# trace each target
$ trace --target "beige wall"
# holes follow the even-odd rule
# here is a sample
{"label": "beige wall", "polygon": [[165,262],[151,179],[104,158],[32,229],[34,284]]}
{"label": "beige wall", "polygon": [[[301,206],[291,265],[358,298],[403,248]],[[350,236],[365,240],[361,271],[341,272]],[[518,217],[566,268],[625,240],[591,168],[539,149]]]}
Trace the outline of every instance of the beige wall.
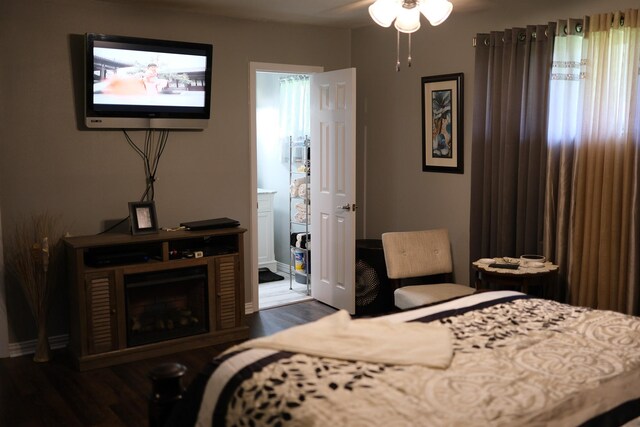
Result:
{"label": "beige wall", "polygon": [[[384,232],[444,227],[448,229],[453,251],[455,280],[460,283],[469,283],[469,230],[470,208],[470,163],[473,146],[471,139],[474,74],[474,51],[472,39],[476,33],[534,24],[542,24],[562,18],[580,18],[586,14],[604,12],[637,6],[637,0],[621,0],[505,1],[481,2],[485,6],[492,7],[489,11],[456,12],[454,1],[454,11],[447,21],[437,27],[432,27],[423,19],[422,28],[413,35],[412,46],[413,65],[407,69],[407,36],[401,36],[401,72],[395,73],[396,45],[396,30],[373,26],[354,30],[352,37],[352,66],[357,67],[358,131],[358,201],[361,208],[358,215],[358,235],[376,239]],[[422,172],[421,77],[464,72],[464,174]]]}
{"label": "beige wall", "polygon": [[[90,0],[24,0],[0,2],[0,207],[5,243],[17,217],[44,211],[60,215],[72,234],[92,234],[103,230],[104,222],[127,216],[127,202],[138,199],[144,188],[144,173],[138,156],[128,147],[120,131],[78,130],[78,99],[81,88],[81,49],[77,35],[93,32],[212,43],[214,47],[213,117],[208,130],[195,132],[172,132],[159,168],[156,196],[159,224],[167,228],[185,220],[229,216],[248,226],[250,217],[248,73],[250,61],[324,66],[327,71],[352,66],[357,67],[358,137],[358,237],[377,238],[383,231],[446,227],[450,232],[458,281],[468,282],[468,240],[471,142],[470,138],[473,94],[473,34],[479,32],[638,5],[636,0],[578,0],[522,2],[506,1],[489,12],[454,13],[443,25],[434,28],[425,23],[413,40],[413,66],[395,73],[395,31],[374,26],[349,30],[241,21],[172,10]],[[462,71],[465,76],[465,173],[461,175],[421,172],[421,132],[420,77]],[[35,335],[27,306],[16,288],[7,283],[10,342],[32,339]],[[56,293],[51,319],[51,335],[67,332],[66,294],[63,288]],[[245,258],[246,296],[250,299],[249,258]],[[132,132],[135,141],[141,142],[143,132]],[[406,37],[401,46],[406,57]]]}
{"label": "beige wall", "polygon": [[[44,211],[61,215],[70,232],[77,235],[98,233],[106,220],[120,219],[128,215],[127,202],[139,199],[144,189],[144,172],[141,160],[127,144],[121,131],[77,130],[78,91],[82,89],[82,45],[77,43],[77,35],[93,32],[212,43],[214,47],[212,118],[207,131],[171,131],[167,147],[159,166],[155,200],[160,227],[172,227],[183,221],[225,216],[237,219],[247,228],[250,220],[250,152],[248,74],[250,61],[323,66],[328,70],[348,67],[350,59],[350,34],[348,30],[242,21],[156,8],[139,7],[93,0],[26,0],[0,2],[0,38],[2,57],[0,72],[0,91],[4,114],[0,115],[0,177],[2,221],[5,243],[17,217]],[[35,335],[29,311],[19,291],[8,282],[7,296],[10,342],[32,339]],[[67,295],[61,290],[56,293],[51,319],[50,335],[67,332]],[[250,299],[249,270],[250,259],[245,258],[246,296]],[[131,132],[135,141],[142,144],[143,132]],[[249,237],[244,236],[248,254]]]}

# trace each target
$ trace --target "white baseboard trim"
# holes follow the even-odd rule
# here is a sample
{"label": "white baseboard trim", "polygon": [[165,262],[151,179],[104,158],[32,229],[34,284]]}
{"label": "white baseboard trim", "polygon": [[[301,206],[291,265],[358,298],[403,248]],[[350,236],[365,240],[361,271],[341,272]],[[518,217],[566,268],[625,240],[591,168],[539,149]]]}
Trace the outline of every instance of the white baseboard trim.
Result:
{"label": "white baseboard trim", "polygon": [[[9,343],[9,357],[18,357],[30,354],[34,354],[36,348],[37,340],[33,340],[25,341],[14,343]],[[67,347],[69,340],[68,334],[63,334],[65,335],[51,336],[49,338],[49,343],[52,350]]]}
{"label": "white baseboard trim", "polygon": [[289,274],[290,270],[290,265],[279,261],[277,261],[277,271],[284,272],[288,274]]}

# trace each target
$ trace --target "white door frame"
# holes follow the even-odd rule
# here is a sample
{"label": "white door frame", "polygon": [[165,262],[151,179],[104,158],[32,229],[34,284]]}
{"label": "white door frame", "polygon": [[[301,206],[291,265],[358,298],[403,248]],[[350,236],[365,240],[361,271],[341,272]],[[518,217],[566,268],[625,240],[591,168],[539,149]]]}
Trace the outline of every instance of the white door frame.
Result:
{"label": "white door frame", "polygon": [[250,169],[250,231],[249,235],[250,259],[251,296],[250,311],[248,306],[245,308],[247,313],[259,311],[258,274],[257,207],[257,142],[256,119],[256,72],[290,73],[309,74],[325,71],[323,66],[312,66],[268,63],[256,62],[249,62],[249,68],[250,85],[249,90],[250,100],[249,104],[250,112],[250,136],[251,140],[250,147],[250,160],[251,164]]}

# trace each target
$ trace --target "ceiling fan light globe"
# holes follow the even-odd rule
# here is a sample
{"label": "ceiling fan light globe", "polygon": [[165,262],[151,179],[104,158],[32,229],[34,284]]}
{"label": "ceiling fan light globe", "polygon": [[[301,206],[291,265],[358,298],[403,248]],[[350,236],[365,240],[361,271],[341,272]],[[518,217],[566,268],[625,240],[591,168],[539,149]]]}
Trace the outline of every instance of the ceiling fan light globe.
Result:
{"label": "ceiling fan light globe", "polygon": [[453,7],[452,3],[447,0],[422,0],[419,7],[421,13],[425,16],[432,26],[437,26],[444,22],[452,12]]}
{"label": "ceiling fan light globe", "polygon": [[412,33],[416,31],[420,28],[420,11],[418,7],[414,7],[408,8],[402,7],[396,18],[394,27],[399,31],[405,33]]}
{"label": "ceiling fan light globe", "polygon": [[397,0],[378,0],[370,5],[368,9],[370,15],[374,22],[383,27],[389,27],[396,17],[401,7]]}

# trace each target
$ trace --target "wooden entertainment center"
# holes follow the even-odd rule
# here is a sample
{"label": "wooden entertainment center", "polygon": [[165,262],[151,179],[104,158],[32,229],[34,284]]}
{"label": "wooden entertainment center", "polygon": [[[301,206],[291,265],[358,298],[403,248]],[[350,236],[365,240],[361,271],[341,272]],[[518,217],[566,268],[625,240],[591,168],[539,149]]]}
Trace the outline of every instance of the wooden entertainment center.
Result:
{"label": "wooden entertainment center", "polygon": [[197,231],[164,231],[143,235],[115,234],[69,237],[64,239],[70,285],[70,349],[78,369],[83,370],[107,366],[247,338],[248,332],[244,317],[243,235],[246,229],[237,227],[213,230]]}

